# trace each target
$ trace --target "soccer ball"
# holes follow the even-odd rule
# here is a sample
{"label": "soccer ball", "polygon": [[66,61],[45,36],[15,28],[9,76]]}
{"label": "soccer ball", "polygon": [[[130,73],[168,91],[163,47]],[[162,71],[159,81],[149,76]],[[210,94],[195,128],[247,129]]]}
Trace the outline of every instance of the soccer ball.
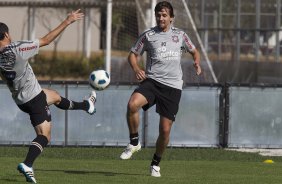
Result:
{"label": "soccer ball", "polygon": [[94,71],[90,73],[89,78],[89,83],[92,88],[96,90],[104,90],[110,83],[110,77],[108,73],[104,70],[94,70]]}

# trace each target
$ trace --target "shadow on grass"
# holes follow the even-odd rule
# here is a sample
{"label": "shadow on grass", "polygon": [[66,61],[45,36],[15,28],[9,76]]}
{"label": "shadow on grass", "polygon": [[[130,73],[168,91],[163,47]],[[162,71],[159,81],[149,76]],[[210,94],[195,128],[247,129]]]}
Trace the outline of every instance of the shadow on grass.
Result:
{"label": "shadow on grass", "polygon": [[19,180],[14,179],[0,178],[0,182],[1,184],[2,182],[1,181],[3,181],[3,183],[11,183],[20,182]]}
{"label": "shadow on grass", "polygon": [[19,175],[15,176],[16,175],[10,175],[12,176],[0,177],[0,182],[1,184],[4,183],[2,184],[9,183],[26,183],[25,178]]}
{"label": "shadow on grass", "polygon": [[110,176],[123,175],[140,176],[144,174],[134,174],[126,173],[114,172],[98,171],[84,171],[68,170],[54,170],[40,169],[36,169],[36,171],[49,172],[63,172],[67,174],[98,174],[106,176]]}

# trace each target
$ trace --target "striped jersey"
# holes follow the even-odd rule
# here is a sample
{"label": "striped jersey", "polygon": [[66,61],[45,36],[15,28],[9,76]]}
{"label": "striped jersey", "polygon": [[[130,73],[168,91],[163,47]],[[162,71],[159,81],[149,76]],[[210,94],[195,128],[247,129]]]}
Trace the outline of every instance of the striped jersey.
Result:
{"label": "striped jersey", "polygon": [[42,90],[40,86],[28,61],[28,59],[32,57],[38,53],[39,49],[39,41],[38,39],[34,41],[21,41],[13,42],[3,48],[0,49],[0,73],[1,77],[6,83],[8,87],[12,94],[14,101],[19,105],[23,104],[29,101],[39,94]]}

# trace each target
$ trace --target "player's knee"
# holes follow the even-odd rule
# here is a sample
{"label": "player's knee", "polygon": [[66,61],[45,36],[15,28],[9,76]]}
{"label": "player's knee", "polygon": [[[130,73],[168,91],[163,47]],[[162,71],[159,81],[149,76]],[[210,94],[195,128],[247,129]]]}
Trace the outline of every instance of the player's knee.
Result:
{"label": "player's knee", "polygon": [[49,141],[50,143],[51,137],[50,135],[42,134],[38,134],[38,136],[40,136],[44,138],[44,140],[48,141],[47,142],[48,145]]}
{"label": "player's knee", "polygon": [[61,101],[61,97],[59,93],[56,91],[54,91],[54,97],[57,101]]}
{"label": "player's knee", "polygon": [[61,99],[61,97],[59,93],[57,91],[48,89],[43,89],[47,97],[47,101],[49,105],[52,104],[56,104],[60,103]]}
{"label": "player's knee", "polygon": [[49,144],[51,140],[51,135],[44,135],[46,138],[48,142]]}
{"label": "player's knee", "polygon": [[57,104],[59,104],[61,102],[61,98],[60,94],[56,91],[54,90],[52,94],[52,99],[54,99],[54,103]]}
{"label": "player's knee", "polygon": [[50,121],[49,123],[46,119],[44,122],[40,124],[35,127],[36,134],[39,135],[43,136],[48,140],[48,144],[50,142],[51,138],[51,131],[52,125]]}
{"label": "player's knee", "polygon": [[51,139],[51,133],[49,132],[44,132],[41,134],[37,134],[42,136],[45,137],[48,142],[49,143]]}
{"label": "player's knee", "polygon": [[49,144],[51,140],[51,134],[44,134],[46,135],[43,134],[42,136],[46,137],[46,138],[48,142]]}
{"label": "player's knee", "polygon": [[128,111],[132,113],[137,112],[140,108],[135,100],[130,100],[128,103]]}
{"label": "player's knee", "polygon": [[169,138],[170,133],[170,129],[168,128],[162,128],[160,131],[160,135],[165,138]]}
{"label": "player's knee", "polygon": [[45,136],[48,142],[49,144],[51,140],[51,135],[46,135],[48,136]]}

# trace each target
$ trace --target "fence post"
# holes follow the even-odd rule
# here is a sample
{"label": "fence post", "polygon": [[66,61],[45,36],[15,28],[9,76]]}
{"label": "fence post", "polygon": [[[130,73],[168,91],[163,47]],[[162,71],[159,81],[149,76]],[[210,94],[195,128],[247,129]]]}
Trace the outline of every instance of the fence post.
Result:
{"label": "fence post", "polygon": [[110,67],[111,65],[111,43],[112,27],[112,0],[108,0],[107,3],[107,23],[106,30],[107,28],[106,35],[106,70],[110,75],[111,71]]}
{"label": "fence post", "polygon": [[[67,146],[68,144],[68,112],[66,109],[65,114],[65,141],[64,145]],[[65,84],[65,96],[68,100],[68,86],[69,85]]]}

